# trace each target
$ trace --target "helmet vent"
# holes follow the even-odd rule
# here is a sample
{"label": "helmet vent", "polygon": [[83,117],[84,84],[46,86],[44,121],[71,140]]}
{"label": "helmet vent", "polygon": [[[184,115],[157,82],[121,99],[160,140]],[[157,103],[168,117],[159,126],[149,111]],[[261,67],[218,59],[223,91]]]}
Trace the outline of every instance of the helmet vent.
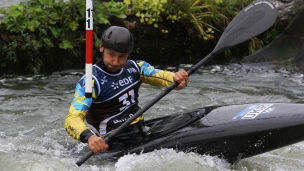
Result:
{"label": "helmet vent", "polygon": [[112,35],[113,32],[110,32],[108,36],[108,39],[110,39]]}

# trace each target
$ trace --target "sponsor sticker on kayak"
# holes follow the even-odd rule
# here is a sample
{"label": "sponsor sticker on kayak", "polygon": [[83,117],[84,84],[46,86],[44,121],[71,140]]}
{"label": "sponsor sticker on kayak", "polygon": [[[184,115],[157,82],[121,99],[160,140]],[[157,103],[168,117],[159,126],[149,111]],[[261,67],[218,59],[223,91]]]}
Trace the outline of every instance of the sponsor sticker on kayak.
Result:
{"label": "sponsor sticker on kayak", "polygon": [[256,104],[252,105],[248,107],[241,112],[237,115],[234,117],[232,118],[235,119],[253,119],[255,118],[262,113],[269,113],[275,108],[271,108],[271,106],[274,104]]}

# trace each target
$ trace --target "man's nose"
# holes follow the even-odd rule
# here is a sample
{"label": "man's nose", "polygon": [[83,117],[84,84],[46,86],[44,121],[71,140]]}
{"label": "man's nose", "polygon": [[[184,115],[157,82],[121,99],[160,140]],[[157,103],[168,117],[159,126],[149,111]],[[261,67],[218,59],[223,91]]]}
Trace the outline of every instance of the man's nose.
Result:
{"label": "man's nose", "polygon": [[119,64],[119,60],[118,56],[116,56],[112,58],[112,64],[116,65]]}

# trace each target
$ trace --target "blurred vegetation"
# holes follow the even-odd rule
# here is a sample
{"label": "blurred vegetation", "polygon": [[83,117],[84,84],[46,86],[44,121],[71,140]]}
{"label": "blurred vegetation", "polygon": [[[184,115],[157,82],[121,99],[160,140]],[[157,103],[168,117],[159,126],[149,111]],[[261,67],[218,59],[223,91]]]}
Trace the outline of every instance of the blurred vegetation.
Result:
{"label": "blurred vegetation", "polygon": [[[4,74],[7,73],[15,73],[20,74],[29,73],[31,74],[46,73],[64,69],[79,68],[84,66],[85,57],[85,31],[86,27],[85,18],[86,3],[82,0],[59,1],[51,0],[30,0],[16,5],[12,5],[7,9],[2,9],[0,13],[4,14],[4,18],[0,25],[1,45],[0,49],[1,67],[0,72]],[[109,24],[111,17],[122,19],[126,18],[126,7],[123,3],[94,1],[94,10],[99,12],[93,13],[94,17],[94,25],[105,24]]]}
{"label": "blurred vegetation", "polygon": [[[102,31],[111,25],[119,25],[124,26],[131,30],[135,38],[135,49],[131,56],[134,59],[139,59],[157,61],[161,64],[171,64],[183,62],[195,62],[198,55],[203,55],[211,51],[222,32],[231,20],[236,14],[254,0],[237,0],[233,1],[211,0],[125,0],[117,2],[113,0],[108,1],[94,0],[93,8],[94,28],[94,58],[96,61],[99,57],[98,48]],[[0,76],[7,74],[30,74],[49,73],[60,70],[85,68],[85,17],[86,4],[84,0],[29,0],[20,4],[12,5],[8,8],[0,10],[0,14],[4,14],[4,18],[0,23]],[[279,33],[274,29],[262,36],[253,38],[246,45],[248,50],[242,50],[242,53],[253,52],[266,44],[275,37]],[[231,52],[227,51],[222,54],[227,59],[229,59]]]}

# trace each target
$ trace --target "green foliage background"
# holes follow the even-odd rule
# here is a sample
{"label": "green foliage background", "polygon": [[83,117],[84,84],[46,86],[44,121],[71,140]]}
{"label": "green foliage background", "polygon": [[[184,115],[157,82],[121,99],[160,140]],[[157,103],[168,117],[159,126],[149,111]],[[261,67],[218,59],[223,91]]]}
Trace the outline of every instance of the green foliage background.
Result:
{"label": "green foliage background", "polygon": [[[191,62],[190,58],[194,51],[208,51],[209,49],[202,49],[203,44],[205,48],[212,47],[230,21],[243,7],[252,2],[252,0],[220,1],[208,0],[185,0],[181,1],[167,0],[125,0],[120,2],[116,2],[112,0],[106,2],[102,1],[94,0],[93,8],[94,22],[94,56],[95,60],[99,57],[98,48],[100,41],[99,39],[104,29],[111,25],[118,25],[125,26],[126,22],[132,23],[136,23],[138,29],[131,30],[135,38],[136,47],[132,55],[133,58],[147,59],[151,58],[162,63],[172,61],[169,57],[164,57],[166,54],[175,56],[169,53],[176,50],[173,48],[180,48],[187,46],[195,46],[195,48],[184,50],[181,57],[175,57],[175,62]],[[4,18],[0,23],[0,77],[9,74],[29,74],[50,73],[56,71],[84,67],[85,59],[85,15],[86,5],[84,0],[30,0],[19,4],[10,6],[9,8],[0,10],[0,14],[4,14]],[[249,42],[249,46],[252,51],[261,47],[264,42],[256,38]],[[271,32],[270,36],[266,35],[268,40],[275,36],[277,33]],[[154,41],[163,46],[149,45]],[[163,41],[171,44],[161,43]],[[148,31],[150,36],[146,36]],[[180,41],[186,39],[181,43]]]}

